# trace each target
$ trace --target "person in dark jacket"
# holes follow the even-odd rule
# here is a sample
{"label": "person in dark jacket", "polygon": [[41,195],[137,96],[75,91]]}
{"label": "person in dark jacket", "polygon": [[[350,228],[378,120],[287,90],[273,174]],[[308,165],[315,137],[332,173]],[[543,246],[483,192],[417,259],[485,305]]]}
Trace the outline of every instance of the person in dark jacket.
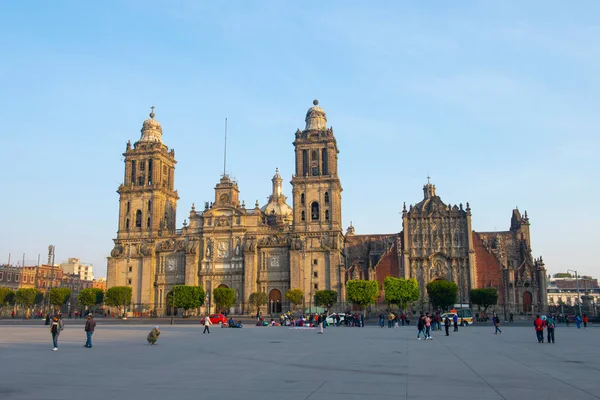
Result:
{"label": "person in dark jacket", "polygon": [[451,324],[450,320],[451,319],[447,316],[444,321],[444,324],[446,336],[449,336],[449,328]]}
{"label": "person in dark jacket", "polygon": [[96,323],[91,312],[90,314],[89,312],[88,317],[84,329],[86,333],[86,342],[84,346],[84,347],[88,348],[92,348],[92,336],[94,332],[96,325]]}
{"label": "person in dark jacket", "polygon": [[458,332],[458,315],[456,314],[454,314],[453,319],[453,323],[455,333],[457,330]]}
{"label": "person in dark jacket", "polygon": [[420,337],[422,333],[424,337],[426,340],[427,338],[427,336],[425,332],[425,324],[426,324],[424,315],[421,315],[419,319],[418,320],[417,326],[418,332],[417,339],[420,340],[422,339]]}

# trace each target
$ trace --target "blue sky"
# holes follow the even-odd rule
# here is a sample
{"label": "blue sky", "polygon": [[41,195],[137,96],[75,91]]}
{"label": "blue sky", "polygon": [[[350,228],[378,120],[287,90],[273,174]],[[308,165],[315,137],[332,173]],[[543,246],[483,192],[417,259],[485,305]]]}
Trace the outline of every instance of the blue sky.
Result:
{"label": "blue sky", "polygon": [[180,195],[177,220],[180,227],[194,201],[198,206],[214,197],[213,189],[221,174],[224,119],[228,117],[228,172],[238,180],[245,204],[266,201],[276,166],[284,178],[285,192],[289,197],[294,158],[293,143],[295,129],[304,127],[304,117],[314,98],[318,98],[338,139],[340,176],[343,187],[343,218],[345,227],[352,221],[357,233],[400,232],[402,203],[418,203],[428,173],[445,203],[471,203],[475,231],[507,230],[514,206],[530,215],[534,257],[542,255],[551,274],[569,268],[598,277],[600,263],[588,253],[598,244],[600,167],[598,162],[600,91],[600,4],[594,1],[571,3],[556,1],[377,2],[377,7],[358,1],[299,2],[261,1],[202,2],[202,1],[0,2],[0,114],[3,152],[0,248],[0,262],[20,260],[25,252],[28,265],[46,257],[48,244],[56,245],[56,262],[75,256],[95,265],[95,274],[103,277],[117,227],[118,199],[116,190],[123,177],[123,153],[127,140],[136,141],[152,104],[162,125],[164,142],[175,150],[178,161],[175,182]]}

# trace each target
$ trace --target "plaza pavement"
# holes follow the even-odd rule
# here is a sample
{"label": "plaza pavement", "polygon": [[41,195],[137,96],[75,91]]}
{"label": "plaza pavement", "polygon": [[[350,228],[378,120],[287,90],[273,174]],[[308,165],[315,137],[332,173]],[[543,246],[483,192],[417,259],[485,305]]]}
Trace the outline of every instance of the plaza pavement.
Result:
{"label": "plaza pavement", "polygon": [[147,346],[145,338],[151,326],[129,325],[104,325],[98,320],[93,349],[83,348],[85,337],[82,325],[68,325],[59,338],[59,352],[51,352],[51,337],[47,326],[0,325],[0,400],[25,399],[263,399],[454,399],[600,399],[598,343],[600,329],[596,327],[585,329],[558,327],[556,331],[557,344],[537,344],[533,327],[503,326],[503,335],[494,335],[491,324],[464,328],[446,338],[441,332],[434,332],[434,341],[417,341],[415,326],[392,329],[369,326],[362,328],[329,327],[322,336],[315,331],[279,327],[246,327],[242,329],[220,329],[214,326],[210,335],[203,335],[200,325],[161,326],[162,333],[157,346]]}

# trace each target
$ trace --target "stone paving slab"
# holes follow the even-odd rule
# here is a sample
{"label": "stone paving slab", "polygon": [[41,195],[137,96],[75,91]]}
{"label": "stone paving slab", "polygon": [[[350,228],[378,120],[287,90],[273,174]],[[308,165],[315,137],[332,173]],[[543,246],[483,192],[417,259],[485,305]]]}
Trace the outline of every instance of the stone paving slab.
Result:
{"label": "stone paving slab", "polygon": [[259,399],[484,399],[600,399],[600,351],[597,345],[600,329],[557,328],[557,344],[538,344],[532,327],[504,326],[502,335],[494,335],[492,326],[476,326],[462,329],[448,337],[433,331],[434,340],[417,341],[415,327],[392,329],[369,326],[362,328],[329,327],[322,336],[315,330],[296,330],[283,327],[246,327],[242,329],[221,329],[214,326],[210,335],[203,335],[199,325],[160,326],[162,332],[157,346],[147,346],[145,338],[152,325],[103,325],[99,320],[92,350],[84,348],[85,336],[81,325],[68,325],[60,336],[58,352],[51,352],[51,338],[47,326],[0,326],[0,400],[31,399]]}

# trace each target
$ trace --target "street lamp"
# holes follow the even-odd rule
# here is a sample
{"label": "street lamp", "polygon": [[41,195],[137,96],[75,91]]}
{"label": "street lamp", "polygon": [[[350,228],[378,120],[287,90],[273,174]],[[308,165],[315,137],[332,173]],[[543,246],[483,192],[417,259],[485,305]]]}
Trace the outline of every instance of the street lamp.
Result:
{"label": "street lamp", "polygon": [[577,297],[579,312],[580,317],[583,315],[581,306],[581,302],[580,291],[578,281],[578,274],[576,270],[572,270],[568,269],[567,272],[574,272],[575,274],[576,281]]}

